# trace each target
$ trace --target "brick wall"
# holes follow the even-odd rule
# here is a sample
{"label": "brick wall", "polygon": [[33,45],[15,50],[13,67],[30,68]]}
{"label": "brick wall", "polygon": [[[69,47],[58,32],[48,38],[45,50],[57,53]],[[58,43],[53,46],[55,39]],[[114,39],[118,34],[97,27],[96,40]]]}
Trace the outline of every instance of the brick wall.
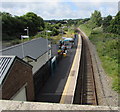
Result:
{"label": "brick wall", "polygon": [[35,95],[35,99],[37,99],[37,97],[40,93],[41,88],[44,86],[48,79],[51,75],[51,69],[50,64],[50,60],[44,65],[35,73],[33,79],[34,77],[34,81]]}
{"label": "brick wall", "polygon": [[33,80],[32,71],[32,67],[26,64],[18,59],[16,59],[13,64],[8,73],[7,76],[4,81],[2,85],[2,99],[4,99],[9,100],[13,95],[14,97],[15,93],[19,91],[21,87],[23,87],[27,82],[26,88],[27,96],[27,100],[29,101],[33,101],[34,99],[34,91]]}

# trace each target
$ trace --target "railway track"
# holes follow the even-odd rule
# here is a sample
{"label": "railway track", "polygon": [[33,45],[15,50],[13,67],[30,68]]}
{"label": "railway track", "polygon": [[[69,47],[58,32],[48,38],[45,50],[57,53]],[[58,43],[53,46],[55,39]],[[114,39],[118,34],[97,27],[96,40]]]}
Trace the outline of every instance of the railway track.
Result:
{"label": "railway track", "polygon": [[82,52],[80,64],[79,71],[78,79],[77,80],[77,84],[75,92],[74,100],[73,103],[75,104],[90,105],[98,105],[97,96],[95,82],[93,69],[91,57],[88,45],[86,40],[82,35]]}

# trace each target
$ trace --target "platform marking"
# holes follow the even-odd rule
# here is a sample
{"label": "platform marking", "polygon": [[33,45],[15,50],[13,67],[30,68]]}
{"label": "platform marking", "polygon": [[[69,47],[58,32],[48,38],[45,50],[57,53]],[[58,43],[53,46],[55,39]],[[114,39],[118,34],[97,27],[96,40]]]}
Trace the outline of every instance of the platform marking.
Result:
{"label": "platform marking", "polygon": [[[79,54],[77,53],[81,51],[79,51],[80,49],[80,36],[78,39],[78,43],[76,52],[75,57],[73,61],[73,62],[69,75],[64,89],[62,95],[60,102],[62,104],[64,104],[65,103],[66,95],[69,95],[67,91],[68,91],[72,78],[73,80],[73,75],[72,75],[74,71],[74,74],[76,74],[76,69],[75,71],[76,67],[75,69],[76,63],[79,61],[77,59]],[[72,91],[74,91],[73,89]],[[75,76],[74,75],[74,77],[75,77]]]}

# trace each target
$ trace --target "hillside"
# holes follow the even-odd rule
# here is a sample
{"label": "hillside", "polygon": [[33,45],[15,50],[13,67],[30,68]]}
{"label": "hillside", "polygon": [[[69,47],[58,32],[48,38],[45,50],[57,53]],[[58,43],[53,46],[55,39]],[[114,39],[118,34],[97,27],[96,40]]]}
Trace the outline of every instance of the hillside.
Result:
{"label": "hillside", "polygon": [[111,33],[105,33],[103,32],[103,28],[101,27],[97,27],[93,29],[92,29],[86,26],[90,26],[85,24],[83,25],[80,26],[80,27],[87,35],[91,41],[96,47],[97,51],[102,63],[102,65],[104,69],[108,76],[109,75],[112,79],[112,87],[115,91],[120,92],[119,79],[118,69],[119,65],[118,65],[119,63],[119,59],[118,61],[119,54],[118,50],[120,45],[119,40],[120,40],[119,35]]}

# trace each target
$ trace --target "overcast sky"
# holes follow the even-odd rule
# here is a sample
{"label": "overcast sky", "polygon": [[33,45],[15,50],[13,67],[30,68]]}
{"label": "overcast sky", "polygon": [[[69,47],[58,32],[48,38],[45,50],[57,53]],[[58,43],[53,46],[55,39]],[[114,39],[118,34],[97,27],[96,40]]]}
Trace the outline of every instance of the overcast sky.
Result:
{"label": "overcast sky", "polygon": [[85,18],[89,18],[94,11],[95,10],[100,10],[103,17],[110,15],[116,16],[115,15],[117,14],[118,10],[118,1],[120,0],[94,0],[94,3],[93,0],[17,0],[17,3],[16,0],[2,0],[2,6],[0,8],[1,11],[3,12],[3,11],[11,13],[13,15],[21,16],[22,15],[26,14],[28,12],[33,12],[40,16],[44,19],[46,20],[53,19],[72,19]]}

